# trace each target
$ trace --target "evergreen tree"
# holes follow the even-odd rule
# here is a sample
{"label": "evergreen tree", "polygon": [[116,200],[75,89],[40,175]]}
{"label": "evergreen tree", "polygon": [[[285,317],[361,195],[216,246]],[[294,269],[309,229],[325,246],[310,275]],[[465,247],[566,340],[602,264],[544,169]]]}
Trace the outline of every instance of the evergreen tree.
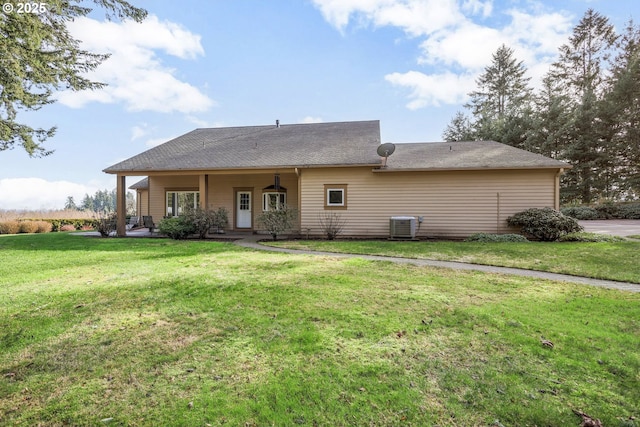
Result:
{"label": "evergreen tree", "polygon": [[73,196],[68,196],[64,207],[65,210],[78,210],[78,208],[74,200]]}
{"label": "evergreen tree", "polygon": [[625,32],[618,41],[618,55],[613,59],[608,91],[603,102],[603,115],[602,126],[611,143],[616,169],[612,179],[614,188],[620,197],[631,199],[640,197],[640,28],[635,26],[631,20],[627,26]]}
{"label": "evergreen tree", "polygon": [[561,46],[559,50],[559,58],[553,65],[548,77],[550,82],[567,97],[572,113],[569,118],[571,138],[566,141],[566,146],[561,149],[564,158],[574,166],[564,177],[566,184],[563,195],[565,200],[580,200],[585,203],[591,202],[599,193],[603,195],[606,184],[605,176],[612,163],[610,152],[606,146],[609,142],[603,139],[602,129],[599,128],[601,100],[605,91],[604,79],[605,75],[603,68],[609,59],[617,37],[608,19],[590,8],[575,28],[567,44]]}
{"label": "evergreen tree", "polygon": [[[93,82],[82,75],[95,68],[109,56],[79,49],[79,40],[73,39],[65,24],[79,17],[88,15],[91,11],[82,0],[50,0],[45,3],[29,3],[32,7],[38,6],[37,13],[16,13],[14,0],[4,0],[7,5],[0,14],[0,109],[0,151],[10,149],[17,145],[21,145],[30,156],[46,156],[52,152],[43,147],[44,141],[55,134],[55,126],[49,129],[35,128],[17,121],[17,110],[36,110],[55,101],[54,92],[61,89],[83,90],[103,87],[103,83]],[[106,10],[108,18],[131,18],[139,22],[146,18],[146,11],[132,6],[124,0],[93,0],[93,3]]]}
{"label": "evergreen tree", "polygon": [[470,93],[470,101],[464,106],[470,110],[474,120],[473,126],[477,139],[486,140],[494,140],[514,146],[522,146],[526,138],[527,121],[529,116],[532,91],[528,83],[531,78],[525,77],[526,69],[522,62],[513,57],[514,51],[503,44],[492,56],[492,61],[477,80],[478,90]]}
{"label": "evergreen tree", "polygon": [[562,150],[570,139],[570,126],[569,126],[571,111],[568,97],[562,93],[552,79],[548,76],[543,79],[541,89],[534,97],[534,110],[531,123],[531,127],[528,132],[526,145],[528,150],[553,158],[565,158]]}
{"label": "evergreen tree", "polygon": [[476,139],[470,119],[465,114],[460,111],[458,111],[444,131],[442,137],[446,142],[463,141],[472,141]]}

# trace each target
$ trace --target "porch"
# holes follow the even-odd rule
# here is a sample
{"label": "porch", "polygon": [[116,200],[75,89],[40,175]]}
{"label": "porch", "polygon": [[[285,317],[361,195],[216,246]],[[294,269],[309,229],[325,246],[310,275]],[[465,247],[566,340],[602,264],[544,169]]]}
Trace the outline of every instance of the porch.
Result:
{"label": "porch", "polygon": [[[300,174],[297,168],[273,169],[225,171],[207,171],[201,174],[186,173],[160,173],[148,176],[146,180],[146,188],[141,188],[138,183],[133,185],[137,195],[136,205],[140,212],[136,212],[137,216],[152,216],[156,226],[162,218],[169,216],[178,216],[190,208],[199,208],[207,210],[216,210],[221,207],[227,210],[229,223],[225,231],[229,233],[258,232],[260,228],[257,219],[261,212],[279,205],[287,205],[300,210]],[[126,230],[126,175],[117,175],[117,236],[140,236],[139,230]]]}

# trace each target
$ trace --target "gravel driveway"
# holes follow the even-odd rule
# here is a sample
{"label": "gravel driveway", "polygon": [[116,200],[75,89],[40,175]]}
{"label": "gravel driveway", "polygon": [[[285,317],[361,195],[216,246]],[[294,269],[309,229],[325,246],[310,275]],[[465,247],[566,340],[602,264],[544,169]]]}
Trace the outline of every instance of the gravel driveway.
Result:
{"label": "gravel driveway", "polygon": [[631,220],[615,219],[613,220],[589,220],[579,221],[580,225],[582,225],[587,232],[616,235],[621,236],[640,235],[640,220]]}

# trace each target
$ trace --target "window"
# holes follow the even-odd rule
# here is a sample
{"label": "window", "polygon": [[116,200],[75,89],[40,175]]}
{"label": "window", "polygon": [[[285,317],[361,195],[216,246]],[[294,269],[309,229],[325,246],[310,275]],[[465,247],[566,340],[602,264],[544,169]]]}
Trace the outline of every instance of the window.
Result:
{"label": "window", "polygon": [[286,205],[286,193],[278,192],[267,192],[263,194],[263,211],[268,211],[274,209],[278,210],[282,208],[282,207]]}
{"label": "window", "polygon": [[340,184],[336,185],[324,185],[325,195],[325,209],[347,209],[347,184]]}
{"label": "window", "polygon": [[199,205],[199,192],[195,191],[168,191],[166,194],[166,216],[178,216],[183,214],[192,209],[196,209]]}

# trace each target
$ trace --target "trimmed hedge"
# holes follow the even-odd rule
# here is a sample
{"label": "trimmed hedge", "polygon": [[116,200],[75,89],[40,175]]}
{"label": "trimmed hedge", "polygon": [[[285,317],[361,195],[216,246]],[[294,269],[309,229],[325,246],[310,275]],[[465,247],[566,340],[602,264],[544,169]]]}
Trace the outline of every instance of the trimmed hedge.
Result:
{"label": "trimmed hedge", "polygon": [[596,209],[586,206],[574,206],[572,207],[566,207],[561,209],[562,214],[574,218],[578,220],[593,220],[600,219],[598,211]]}
{"label": "trimmed hedge", "polygon": [[561,211],[564,215],[580,220],[616,219],[640,219],[640,203],[604,203],[593,207],[587,206],[571,206],[562,208]]}
{"label": "trimmed hedge", "polygon": [[508,226],[521,227],[521,232],[537,240],[546,241],[556,241],[562,236],[569,233],[583,231],[583,227],[579,225],[576,219],[564,215],[560,212],[547,207],[548,208],[532,208],[515,214],[507,219]]}
{"label": "trimmed hedge", "polygon": [[472,242],[528,242],[527,238],[519,234],[502,234],[480,233],[475,233],[468,237],[465,241]]}

